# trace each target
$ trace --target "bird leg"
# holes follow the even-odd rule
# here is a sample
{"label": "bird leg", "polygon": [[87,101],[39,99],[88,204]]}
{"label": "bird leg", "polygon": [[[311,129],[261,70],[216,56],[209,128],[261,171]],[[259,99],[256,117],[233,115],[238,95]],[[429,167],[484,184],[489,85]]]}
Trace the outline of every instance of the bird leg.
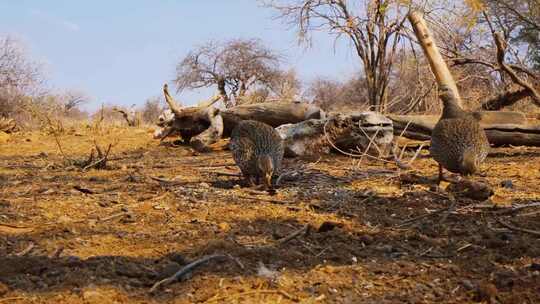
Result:
{"label": "bird leg", "polygon": [[437,185],[440,185],[441,181],[445,180],[444,179],[443,170],[442,165],[439,164],[439,173],[437,183]]}
{"label": "bird leg", "polygon": [[253,176],[249,175],[248,174],[245,178],[245,180],[247,187],[254,187],[256,184],[254,179]]}

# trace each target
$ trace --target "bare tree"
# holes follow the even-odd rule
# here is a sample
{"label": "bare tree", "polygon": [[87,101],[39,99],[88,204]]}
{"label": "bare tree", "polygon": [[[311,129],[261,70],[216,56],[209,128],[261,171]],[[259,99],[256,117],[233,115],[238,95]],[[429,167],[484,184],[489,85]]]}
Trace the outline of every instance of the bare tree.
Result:
{"label": "bare tree", "polygon": [[390,74],[395,58],[401,36],[401,32],[406,16],[402,4],[407,1],[383,0],[359,0],[355,1],[337,0],[298,0],[292,1],[268,0],[263,2],[268,6],[276,9],[280,12],[280,16],[298,28],[300,41],[310,42],[311,32],[325,30],[337,38],[346,37],[353,45],[363,67],[369,102],[373,110],[384,111],[387,97],[387,90],[390,80]]}
{"label": "bare tree", "polygon": [[164,100],[160,97],[155,96],[157,97],[152,97],[147,99],[141,110],[142,118],[144,122],[149,123],[155,123],[159,120],[158,119],[161,114],[165,109],[163,101]]}
{"label": "bare tree", "polygon": [[73,90],[69,90],[59,96],[59,100],[60,98],[62,105],[63,103],[65,113],[69,113],[69,112],[79,108],[82,105],[88,102],[91,99],[86,94],[80,91]]}
{"label": "bare tree", "polygon": [[319,106],[326,111],[344,108],[354,108],[358,110],[359,107],[364,108],[370,108],[367,99],[364,79],[358,77],[354,77],[345,82],[341,82],[330,79],[318,78],[312,81],[306,92],[307,97],[315,104]]}
{"label": "bare tree", "polygon": [[249,89],[257,85],[270,86],[273,80],[279,72],[280,57],[262,44],[260,40],[255,39],[243,40],[239,39],[229,41],[224,43],[210,42],[192,51],[177,65],[175,82],[179,90],[217,86],[218,90],[222,97],[227,107],[233,106],[235,97],[243,97]]}
{"label": "bare tree", "polygon": [[24,95],[32,94],[39,86],[42,82],[41,66],[29,58],[26,51],[20,42],[8,36],[6,37],[0,37],[0,116],[12,116],[15,111],[21,107],[15,106]]}
{"label": "bare tree", "polygon": [[[540,9],[539,1],[519,0],[488,0],[484,1],[472,0],[469,4],[468,12],[464,14],[464,10],[456,12],[458,20],[464,16],[470,15],[467,27],[463,27],[462,31],[455,30],[455,26],[444,24],[445,18],[431,19],[442,28],[442,32],[454,32],[450,35],[440,35],[446,42],[445,54],[449,59],[454,69],[463,71],[469,85],[472,81],[478,83],[478,87],[484,88],[484,92],[497,92],[496,96],[488,98],[479,107],[486,110],[498,110],[512,105],[525,98],[530,98],[535,104],[540,105],[540,98],[534,84],[540,80],[540,73],[534,70],[540,61],[538,50],[540,43],[540,18],[537,13]],[[485,91],[486,86],[491,89]]]}

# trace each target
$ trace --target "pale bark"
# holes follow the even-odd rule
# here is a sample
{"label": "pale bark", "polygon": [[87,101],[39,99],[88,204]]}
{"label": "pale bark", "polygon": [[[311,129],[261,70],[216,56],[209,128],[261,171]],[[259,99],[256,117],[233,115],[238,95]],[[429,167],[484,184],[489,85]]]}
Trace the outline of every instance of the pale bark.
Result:
{"label": "pale bark", "polygon": [[426,56],[431,67],[431,69],[436,79],[437,84],[441,87],[445,86],[449,87],[458,103],[459,106],[462,107],[462,102],[455,82],[450,72],[437,47],[432,34],[426,24],[421,12],[416,11],[412,11],[408,16],[414,30],[416,36]]}

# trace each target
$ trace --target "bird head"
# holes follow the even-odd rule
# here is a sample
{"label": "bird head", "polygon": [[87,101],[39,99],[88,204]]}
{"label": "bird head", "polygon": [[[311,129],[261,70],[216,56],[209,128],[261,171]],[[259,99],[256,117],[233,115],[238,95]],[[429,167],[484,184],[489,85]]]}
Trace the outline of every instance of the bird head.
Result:
{"label": "bird head", "polygon": [[268,155],[261,155],[257,160],[257,168],[259,172],[260,175],[263,179],[264,186],[268,189],[272,188],[272,178],[274,171],[274,166],[271,157]]}
{"label": "bird head", "polygon": [[460,170],[463,175],[468,176],[473,174],[477,171],[477,167],[478,165],[476,160],[476,156],[474,152],[470,150],[466,150],[463,156],[463,158],[461,164],[461,170]]}

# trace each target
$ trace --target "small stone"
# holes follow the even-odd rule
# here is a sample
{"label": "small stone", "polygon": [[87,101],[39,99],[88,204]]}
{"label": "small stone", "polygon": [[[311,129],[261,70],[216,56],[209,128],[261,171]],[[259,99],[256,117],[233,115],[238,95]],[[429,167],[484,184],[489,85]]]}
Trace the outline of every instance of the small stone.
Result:
{"label": "small stone", "polygon": [[512,180],[503,180],[500,185],[501,187],[509,189],[513,189],[514,187]]}
{"label": "small stone", "polygon": [[461,283],[466,290],[473,290],[474,288],[474,284],[469,280],[466,279],[461,282]]}
{"label": "small stone", "polygon": [[210,185],[208,183],[204,182],[203,182],[199,184],[200,187],[206,189],[210,188]]}
{"label": "small stone", "polygon": [[317,231],[318,233],[322,233],[327,232],[333,230],[337,227],[341,227],[344,225],[341,223],[326,221],[324,221],[320,226]]}

